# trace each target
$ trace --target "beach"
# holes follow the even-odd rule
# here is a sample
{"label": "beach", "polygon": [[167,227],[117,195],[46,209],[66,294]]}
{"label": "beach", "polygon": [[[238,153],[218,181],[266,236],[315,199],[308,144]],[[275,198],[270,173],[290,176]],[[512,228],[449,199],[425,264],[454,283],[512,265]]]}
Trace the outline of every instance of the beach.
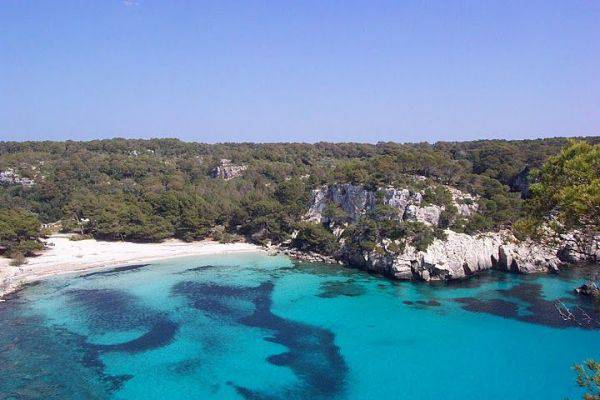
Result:
{"label": "beach", "polygon": [[56,234],[45,240],[46,248],[39,256],[28,258],[26,264],[19,266],[10,266],[10,258],[0,258],[0,297],[16,290],[22,285],[57,275],[82,272],[94,269],[149,262],[173,258],[217,254],[264,251],[260,246],[247,243],[221,243],[209,240],[190,242],[185,242],[173,239],[158,243],[144,243],[101,241],[90,239],[75,241],[70,240],[68,234]]}

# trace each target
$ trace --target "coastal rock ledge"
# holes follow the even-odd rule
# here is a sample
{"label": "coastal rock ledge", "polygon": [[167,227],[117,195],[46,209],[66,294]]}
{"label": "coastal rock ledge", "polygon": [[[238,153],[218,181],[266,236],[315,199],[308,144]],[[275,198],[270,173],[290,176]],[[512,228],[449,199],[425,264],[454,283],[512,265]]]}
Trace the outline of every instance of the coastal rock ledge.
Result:
{"label": "coastal rock ledge", "polygon": [[[416,189],[388,187],[368,190],[364,185],[339,184],[321,187],[313,191],[312,201],[304,220],[329,226],[339,243],[340,249],[333,257],[288,250],[289,255],[295,258],[311,261],[339,262],[401,280],[442,281],[462,279],[490,269],[519,273],[539,273],[558,272],[561,265],[587,262],[600,259],[600,236],[596,235],[582,247],[575,231],[549,244],[544,244],[528,240],[519,242],[510,231],[488,232],[471,235],[444,228],[445,239],[436,238],[423,252],[408,244],[403,248],[400,242],[384,238],[378,241],[372,250],[358,249],[348,245],[342,234],[352,224],[375,209],[378,202],[394,210],[394,218],[399,221],[415,221],[434,228],[441,229],[440,217],[449,206],[457,210],[455,218],[466,218],[477,212],[476,197],[452,187],[444,186],[450,196],[450,204],[438,205],[425,202],[423,192]],[[347,220],[342,223],[331,218],[326,212],[328,205],[337,206],[347,214]]]}
{"label": "coastal rock ledge", "polygon": [[600,287],[594,282],[590,281],[586,283],[575,289],[575,292],[580,295],[594,297],[600,299]]}
{"label": "coastal rock ledge", "polygon": [[360,266],[370,271],[385,274],[397,279],[413,279],[427,281],[439,281],[461,279],[483,271],[492,269],[520,273],[536,273],[557,272],[562,262],[558,257],[553,249],[529,242],[511,242],[506,233],[491,233],[474,236],[447,230],[447,240],[436,239],[425,251],[419,251],[409,246],[400,256],[388,253],[384,244],[383,251],[376,251],[364,253],[361,261],[354,257],[352,261],[360,261]]}

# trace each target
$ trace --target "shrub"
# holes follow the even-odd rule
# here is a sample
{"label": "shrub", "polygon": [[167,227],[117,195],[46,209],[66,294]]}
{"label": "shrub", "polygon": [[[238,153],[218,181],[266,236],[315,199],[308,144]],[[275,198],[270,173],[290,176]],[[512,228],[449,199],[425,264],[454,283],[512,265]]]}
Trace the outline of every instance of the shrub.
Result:
{"label": "shrub", "polygon": [[448,206],[453,204],[452,194],[450,192],[446,187],[439,185],[432,188],[430,187],[426,188],[423,194],[423,199],[424,205],[432,204],[442,206]]}
{"label": "shrub", "polygon": [[86,234],[73,234],[75,235],[71,235],[69,238],[70,241],[79,241],[83,240],[92,239],[93,237],[92,235]]}
{"label": "shrub", "polygon": [[406,229],[406,233],[407,237],[410,237],[411,244],[419,251],[425,251],[431,243],[432,244],[435,238],[435,233],[434,229],[422,223],[418,222],[409,222],[405,223]]}
{"label": "shrub", "polygon": [[524,240],[528,238],[539,238],[541,233],[540,228],[538,221],[532,218],[524,218],[515,222],[512,229],[513,233],[518,240]]}
{"label": "shrub", "polygon": [[325,207],[322,213],[322,216],[331,222],[338,224],[343,224],[349,221],[349,217],[348,213],[336,204],[332,203],[328,203]]}
{"label": "shrub", "polygon": [[235,234],[227,232],[224,226],[215,226],[210,232],[210,236],[212,239],[221,243],[231,243],[236,242],[240,240],[239,236]]}
{"label": "shrub", "polygon": [[39,221],[34,214],[22,210],[14,209],[0,209],[0,248],[5,248],[5,253],[10,254],[19,252],[26,256],[31,254],[35,251],[43,248],[42,244],[37,240],[40,236],[40,230],[41,226]]}
{"label": "shrub", "polygon": [[22,265],[26,263],[26,259],[22,252],[14,252],[10,254],[11,261],[8,263],[12,266],[18,266]]}
{"label": "shrub", "polygon": [[297,225],[299,231],[296,237],[292,241],[292,246],[293,246],[301,250],[307,250],[317,252],[323,254],[330,255],[337,251],[339,246],[337,239],[330,231],[326,229],[323,225],[309,222],[302,222]]}

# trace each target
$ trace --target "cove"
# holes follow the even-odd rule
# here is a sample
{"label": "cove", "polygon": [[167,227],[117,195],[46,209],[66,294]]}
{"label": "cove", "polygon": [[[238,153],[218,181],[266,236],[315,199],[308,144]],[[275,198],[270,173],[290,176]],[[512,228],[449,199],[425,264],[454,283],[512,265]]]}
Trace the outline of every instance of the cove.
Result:
{"label": "cove", "polygon": [[27,287],[0,304],[0,392],[4,398],[35,399],[452,399],[580,398],[572,366],[589,358],[600,358],[600,316],[592,303],[573,294],[573,289],[584,281],[585,275],[568,271],[557,276],[526,276],[491,272],[467,281],[441,285],[392,281],[347,268],[319,264],[295,263],[286,257],[249,253],[179,259],[49,280]]}

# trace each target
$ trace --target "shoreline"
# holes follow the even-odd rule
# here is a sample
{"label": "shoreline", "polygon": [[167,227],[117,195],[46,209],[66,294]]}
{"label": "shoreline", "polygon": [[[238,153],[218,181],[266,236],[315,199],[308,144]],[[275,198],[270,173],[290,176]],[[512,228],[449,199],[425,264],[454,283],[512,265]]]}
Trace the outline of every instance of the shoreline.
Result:
{"label": "shoreline", "polygon": [[[269,255],[282,255],[298,261],[322,263],[332,265],[348,265],[341,261],[320,254],[275,246],[266,247],[245,242],[229,243],[221,243],[211,240],[185,242],[175,239],[170,239],[157,243],[141,243],[121,241],[104,241],[93,239],[74,241],[69,240],[70,234],[55,234],[44,240],[46,247],[39,255],[27,259],[28,263],[20,266],[9,266],[10,259],[0,257],[0,302],[4,301],[7,296],[30,284],[59,275],[79,275],[87,272],[104,270],[116,267],[150,263],[172,259],[208,255],[260,252]],[[502,272],[512,272],[495,268],[486,269],[484,268],[471,275],[456,279],[423,281],[427,283],[462,281],[489,270],[498,270]],[[384,278],[395,280],[406,280],[383,273]],[[361,268],[356,268],[365,272],[380,275],[379,272]]]}
{"label": "shoreline", "polygon": [[74,274],[114,267],[135,264],[160,261],[175,258],[236,253],[255,252],[267,252],[264,248],[257,245],[246,243],[229,243],[225,244],[209,240],[189,242],[172,239],[157,243],[110,242],[91,239],[76,241],[71,241],[68,234],[56,234],[45,240],[46,248],[39,256],[28,258],[26,264],[18,266],[9,266],[10,258],[0,258],[0,302],[7,295],[18,290],[22,286],[30,283],[59,275]]}

